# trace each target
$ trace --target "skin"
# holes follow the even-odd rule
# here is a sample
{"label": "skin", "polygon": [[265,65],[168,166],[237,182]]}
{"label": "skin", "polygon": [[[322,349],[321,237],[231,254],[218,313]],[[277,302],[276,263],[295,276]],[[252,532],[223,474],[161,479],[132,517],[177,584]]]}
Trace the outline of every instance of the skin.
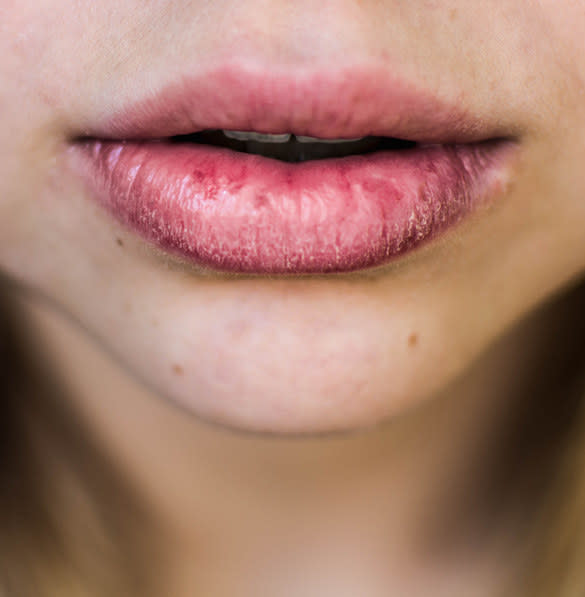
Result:
{"label": "skin", "polygon": [[[522,562],[497,555],[515,553],[516,543],[498,534],[511,515],[504,507],[490,536],[450,563],[415,547],[429,531],[420,521],[446,478],[462,479],[466,465],[459,456],[493,444],[499,424],[522,383],[531,377],[531,351],[546,342],[541,315],[529,327],[513,327],[548,299],[565,291],[585,274],[585,142],[585,61],[582,50],[585,17],[579,3],[568,0],[467,2],[327,1],[319,3],[300,1],[129,1],[3,0],[0,11],[0,270],[19,287],[18,293],[47,342],[55,364],[75,388],[79,410],[89,416],[105,450],[115,453],[166,526],[170,557],[163,578],[186,593],[197,583],[219,587],[222,565],[237,574],[238,550],[227,548],[273,523],[290,542],[294,563],[314,540],[333,560],[308,575],[307,583],[369,580],[372,595],[395,582],[410,589],[423,562],[433,561],[433,573],[416,589],[421,595],[439,578],[446,582],[445,594],[463,594],[481,578],[492,591],[517,574]],[[340,64],[349,56],[385,61],[444,97],[458,96],[465,107],[519,141],[518,158],[505,196],[432,243],[388,266],[368,273],[324,278],[240,278],[205,274],[157,251],[121,227],[95,204],[64,158],[67,143],[113,109],[138,98],[152,85],[161,87],[196,66],[236,49],[241,55],[271,65]],[[207,423],[213,422],[247,432],[302,433],[367,430],[348,437],[297,440],[233,435]],[[207,579],[188,571],[202,520],[212,520]],[[354,545],[358,541],[375,562],[397,561],[391,575],[381,565],[361,566],[337,545]],[[385,508],[375,524],[394,531],[364,538],[357,529],[369,528],[373,503]],[[274,552],[274,543],[253,541],[247,565]],[[478,479],[444,499],[452,508],[481,485]],[[279,470],[291,488],[287,498],[264,481]],[[471,533],[485,516],[474,507],[469,518],[453,526]],[[218,494],[247,489],[241,504],[218,502]],[[109,400],[88,383],[90,366],[97,370]],[[271,582],[296,590],[281,564]],[[433,429],[437,434],[423,451],[414,438]],[[300,520],[311,520],[312,535],[292,532]],[[193,462],[210,463],[198,480],[192,479]],[[327,514],[333,496],[344,496],[335,517]],[[421,499],[396,498],[397,488],[408,488]],[[451,580],[461,568],[470,571],[462,580]],[[200,495],[199,508],[183,496]],[[409,546],[401,551],[397,527]],[[512,516],[521,530],[523,517]],[[223,471],[220,484],[212,471]],[[368,499],[354,491],[363,486]]]}

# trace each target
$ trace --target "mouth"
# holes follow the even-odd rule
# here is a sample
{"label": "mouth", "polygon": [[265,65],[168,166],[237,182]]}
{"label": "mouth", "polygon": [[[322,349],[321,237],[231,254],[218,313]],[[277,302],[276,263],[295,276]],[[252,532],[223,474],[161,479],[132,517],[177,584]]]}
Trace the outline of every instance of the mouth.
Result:
{"label": "mouth", "polygon": [[345,273],[380,266],[407,254],[454,227],[463,218],[503,194],[509,180],[511,156],[515,141],[504,132],[487,126],[484,118],[471,116],[462,106],[444,101],[388,75],[388,71],[362,67],[335,72],[269,73],[237,65],[211,71],[180,82],[107,118],[71,144],[72,166],[88,184],[89,193],[122,224],[159,248],[201,268],[219,272],[269,275]]}
{"label": "mouth", "polygon": [[291,163],[364,155],[381,151],[388,151],[412,148],[416,146],[415,142],[386,137],[370,136],[351,139],[325,139],[288,133],[274,134],[259,133],[252,131],[208,130],[192,134],[175,136],[170,139],[170,143],[204,145],[227,148],[233,151],[255,155]]}

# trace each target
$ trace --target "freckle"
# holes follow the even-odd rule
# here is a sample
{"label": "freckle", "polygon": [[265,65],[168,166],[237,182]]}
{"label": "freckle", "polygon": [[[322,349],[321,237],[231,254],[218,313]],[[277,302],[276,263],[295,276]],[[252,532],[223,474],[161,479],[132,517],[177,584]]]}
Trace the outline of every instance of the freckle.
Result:
{"label": "freckle", "polygon": [[184,368],[177,364],[174,364],[172,368],[173,373],[178,376],[182,376],[184,373]]}
{"label": "freckle", "polygon": [[408,345],[413,348],[417,346],[419,341],[419,337],[417,333],[413,333],[409,336],[408,341]]}
{"label": "freckle", "polygon": [[122,247],[124,244],[122,240],[123,239],[117,238],[116,241],[118,245],[118,246]]}

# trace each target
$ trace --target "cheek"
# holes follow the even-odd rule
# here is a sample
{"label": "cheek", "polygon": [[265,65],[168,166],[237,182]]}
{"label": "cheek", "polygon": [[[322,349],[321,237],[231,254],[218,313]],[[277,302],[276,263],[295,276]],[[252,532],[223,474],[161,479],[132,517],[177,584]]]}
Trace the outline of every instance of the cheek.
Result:
{"label": "cheek", "polygon": [[[576,0],[540,0],[539,4],[540,18],[542,26],[540,39],[534,39],[534,44],[541,44],[549,40],[548,49],[560,69],[559,76],[565,77],[569,76],[578,79],[582,90],[585,83],[585,14],[583,2]],[[585,103],[585,96],[582,102]]]}
{"label": "cheek", "polygon": [[[38,91],[38,82],[40,77],[47,74],[46,70],[54,60],[55,39],[50,36],[51,31],[63,31],[63,19],[67,11],[54,4],[61,4],[44,0],[27,0],[22,2],[3,2],[0,8],[0,70],[10,83],[3,88],[2,98],[7,98],[28,90]],[[59,62],[63,62],[63,56]]]}

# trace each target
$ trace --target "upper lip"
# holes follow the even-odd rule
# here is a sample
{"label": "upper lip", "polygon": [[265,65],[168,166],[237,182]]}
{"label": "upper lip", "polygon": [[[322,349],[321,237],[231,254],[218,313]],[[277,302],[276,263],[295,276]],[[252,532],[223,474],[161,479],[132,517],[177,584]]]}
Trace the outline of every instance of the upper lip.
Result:
{"label": "upper lip", "polygon": [[324,138],[355,138],[369,135],[393,137],[423,143],[467,143],[511,136],[490,121],[483,115],[475,113],[461,100],[466,96],[457,88],[449,98],[428,89],[421,83],[396,76],[388,66],[361,64],[327,68],[321,66],[285,69],[264,68],[255,64],[230,62],[179,79],[115,110],[94,126],[84,130],[84,136],[106,139],[156,139],[188,134],[208,129],[254,131],[266,133],[288,133]]}

